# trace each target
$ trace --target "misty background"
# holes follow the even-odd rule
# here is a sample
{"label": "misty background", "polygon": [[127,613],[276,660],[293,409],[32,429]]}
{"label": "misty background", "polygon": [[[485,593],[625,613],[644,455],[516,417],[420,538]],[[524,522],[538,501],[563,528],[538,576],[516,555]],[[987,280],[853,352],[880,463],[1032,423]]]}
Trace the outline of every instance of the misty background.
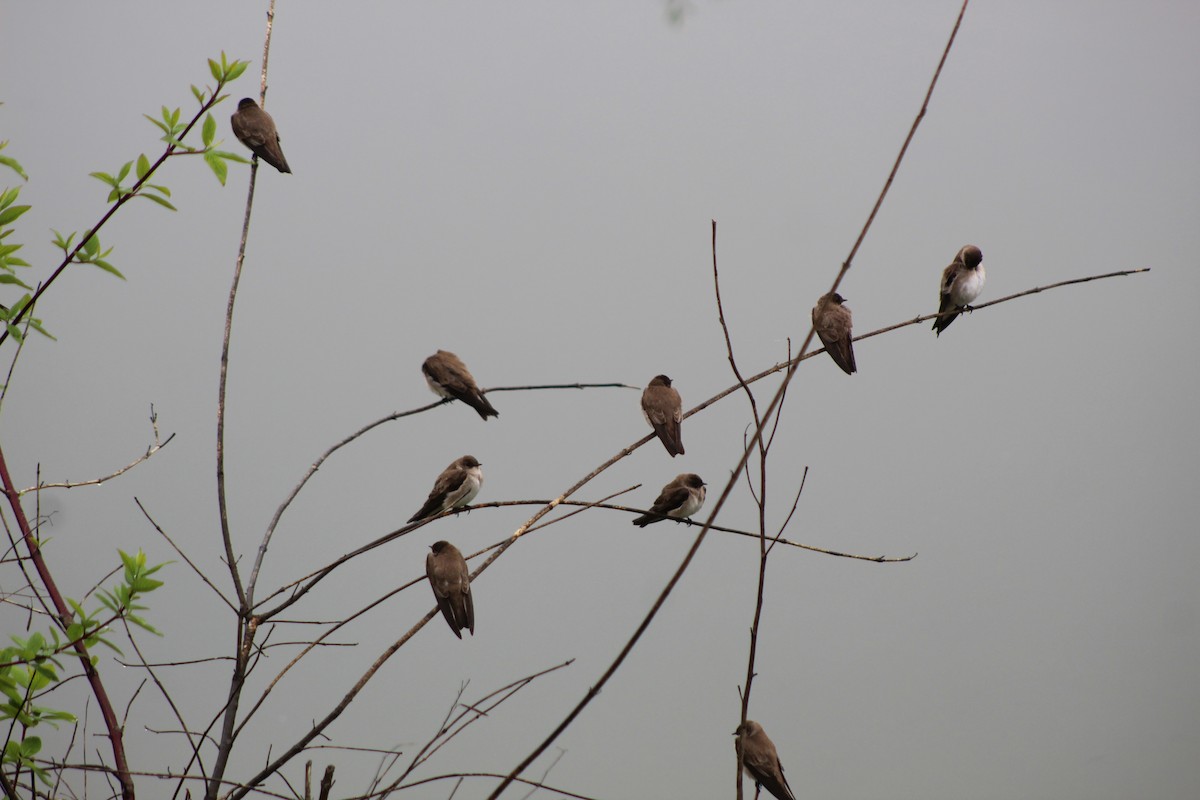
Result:
{"label": "misty background", "polygon": [[[924,119],[882,210],[841,286],[859,334],[936,310],[939,274],[964,243],[980,245],[989,281],[979,302],[1064,279],[1145,266],[1152,272],[1051,291],[963,316],[937,340],[926,322],[857,344],[858,375],[847,377],[824,355],[802,363],[788,396],[770,470],[769,519],[782,522],[806,466],[809,480],[786,538],[861,555],[919,555],[907,564],[872,564],[779,547],[771,557],[751,712],[775,741],[796,796],[840,798],[1191,798],[1200,779],[1200,630],[1197,372],[1200,139],[1198,4],[1178,2],[973,2]],[[230,357],[226,466],[235,547],[248,564],[275,509],[322,451],[365,423],[431,401],[419,364],[439,347],[458,353],[483,387],[572,382],[645,383],[666,372],[690,408],[732,384],[712,292],[710,221],[716,219],[723,299],[740,367],[749,374],[785,359],[852,246],[915,115],[958,11],[958,2],[736,3],[278,4],[266,98],[294,176],[260,168]],[[5,455],[18,485],[99,477],[133,460],[151,443],[150,404],[171,444],[145,464],[104,486],[42,493],[47,558],[66,595],[81,598],[117,563],[117,547],[173,561],[145,616],[167,635],[138,637],[151,661],[201,659],[233,651],[234,618],[144,519],[133,497],[228,594],[215,499],[214,432],[221,337],[250,168],[235,164],[222,188],[201,160],[179,157],[157,174],[179,211],[133,202],[100,232],[126,282],[88,266],[71,267],[36,308],[57,342],[32,335],[18,362],[0,419]],[[322,743],[414,751],[432,735],[464,681],[465,701],[570,658],[437,754],[417,775],[508,771],[545,737],[604,671],[678,565],[697,529],[666,522],[639,530],[625,514],[594,510],[521,540],[475,583],[476,635],[459,642],[437,618],[382,668]],[[253,62],[215,112],[225,149],[245,153],[227,125],[240,96],[257,97],[266,3],[2,4],[0,19],[0,137],[29,174],[16,235],[36,282],[58,262],[49,230],[86,230],[104,212],[107,188],[88,175],[158,151],[159,106],[195,108],[188,84],[212,84],[205,59],[226,54]],[[386,424],[329,459],[284,517],[268,554],[259,596],[403,525],[450,461],[469,452],[484,464],[480,501],[551,498],[648,431],[633,390],[495,392],[490,422],[458,403]],[[591,797],[732,797],[733,749],[758,567],[757,542],[714,532],[624,668],[556,744],[566,750],[546,782]],[[244,732],[228,778],[245,779],[330,709],[369,664],[434,604],[423,583],[385,602],[293,669]],[[507,537],[533,507],[491,508],[442,520],[341,567],[287,617],[335,621],[421,574],[429,544],[444,537],[469,553]],[[737,393],[683,423],[687,455],[671,460],[655,440],[592,482],[579,500],[642,484],[616,502],[644,508],[679,471],[700,473],[714,501],[740,454],[751,416]],[[135,700],[126,737],[134,769],[183,768],[187,744],[165,705],[149,686]],[[229,661],[167,669],[163,676],[192,728],[205,726],[228,692]],[[379,759],[373,754],[317,749],[314,765],[337,764],[335,797],[364,792]],[[145,675],[101,652],[101,672],[121,710]],[[754,530],[755,509],[742,482],[718,523]],[[295,651],[279,647],[252,677],[260,690]],[[320,628],[286,625],[270,641],[302,641]],[[494,782],[472,778],[457,796],[485,797]],[[409,791],[409,797],[448,797],[445,781]],[[24,634],[26,615],[7,610],[5,633]],[[536,780],[558,753],[553,747],[525,775]],[[159,797],[167,785],[140,778],[142,794]],[[764,405],[778,379],[757,385]]]}

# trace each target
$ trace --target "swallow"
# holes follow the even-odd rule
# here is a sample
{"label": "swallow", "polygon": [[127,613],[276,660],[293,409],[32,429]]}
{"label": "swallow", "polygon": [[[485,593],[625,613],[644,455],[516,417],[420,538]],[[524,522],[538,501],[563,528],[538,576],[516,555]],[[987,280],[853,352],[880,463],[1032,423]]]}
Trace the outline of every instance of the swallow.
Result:
{"label": "swallow", "polygon": [[466,455],[457,459],[441,472],[422,507],[407,522],[411,523],[438,515],[445,511],[466,506],[473,500],[480,490],[483,480],[480,463],[472,455]]}
{"label": "swallow", "polygon": [[984,286],[986,275],[985,269],[982,265],[982,254],[980,249],[973,245],[967,245],[960,249],[953,262],[945,268],[941,279],[939,299],[939,315],[934,321],[932,328],[938,335],[949,326],[962,311],[972,310],[970,305],[980,294]]}
{"label": "swallow", "polygon": [[706,496],[706,485],[700,477],[693,473],[682,473],[665,485],[648,513],[633,520],[633,524],[642,527],[668,518],[679,519],[688,519],[702,507]]}
{"label": "swallow", "polygon": [[672,387],[670,378],[661,374],[654,377],[644,391],[641,400],[642,410],[647,421],[652,427],[669,454],[673,457],[684,454],[680,428],[682,417],[682,402],[678,391]]}
{"label": "swallow", "polygon": [[750,719],[740,724],[734,734],[737,738],[735,742],[735,750],[740,751],[744,771],[755,781],[756,787],[765,787],[770,794],[779,800],[796,800],[788,784],[774,744],[759,724]]}
{"label": "swallow", "polygon": [[282,173],[291,173],[279,143],[279,138],[273,118],[251,98],[243,98],[238,105],[238,109],[231,117],[231,126],[236,137],[256,155]]}
{"label": "swallow", "polygon": [[453,545],[445,541],[439,541],[431,545],[431,551],[426,558],[426,573],[441,612],[452,630],[458,638],[462,638],[460,631],[467,628],[473,636],[474,626],[474,614],[468,566],[461,552]]}
{"label": "swallow", "polygon": [[857,372],[852,343],[852,315],[850,309],[844,305],[846,299],[836,292],[831,292],[822,296],[812,310],[812,319],[815,330],[829,355],[847,375]]}
{"label": "swallow", "polygon": [[457,399],[474,408],[485,421],[491,416],[499,417],[498,413],[479,389],[473,377],[463,362],[453,353],[439,349],[436,353],[425,360],[422,365],[422,371],[431,390],[441,397]]}

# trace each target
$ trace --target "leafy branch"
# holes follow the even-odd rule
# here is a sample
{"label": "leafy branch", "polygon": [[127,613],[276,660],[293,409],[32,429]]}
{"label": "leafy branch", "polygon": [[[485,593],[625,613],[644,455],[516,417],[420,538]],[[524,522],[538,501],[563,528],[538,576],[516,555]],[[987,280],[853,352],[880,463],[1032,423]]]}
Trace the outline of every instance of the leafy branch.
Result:
{"label": "leafy branch", "polygon": [[[113,173],[96,171],[89,174],[110,188],[106,201],[111,205],[97,223],[83,234],[71,233],[65,236],[55,230],[54,246],[63,251],[63,259],[46,280],[12,307],[1,312],[5,327],[0,333],[0,344],[10,335],[19,341],[20,332],[16,324],[70,264],[91,264],[119,277],[124,277],[107,259],[113,248],[103,249],[97,232],[131,199],[141,197],[174,211],[168,187],[149,181],[155,173],[171,156],[202,155],[219,182],[224,185],[227,175],[227,161],[246,163],[246,159],[238,154],[219,150],[215,141],[216,123],[210,109],[228,97],[223,91],[227,84],[240,76],[249,65],[248,61],[229,61],[223,52],[219,62],[209,58],[208,64],[216,85],[202,89],[192,84],[191,90],[200,107],[189,121],[181,122],[181,108],[169,109],[163,105],[159,119],[145,115],[163,134],[161,138],[168,145],[153,163],[144,153],[125,163]],[[0,283],[16,283],[29,290],[5,265],[29,267],[27,263],[10,255],[22,245],[3,245],[3,238],[9,234],[2,228],[28,210],[29,206],[13,206],[20,187],[15,187],[0,194]],[[187,144],[184,140],[202,119],[200,147]],[[0,155],[0,163],[27,177],[16,161]],[[131,172],[136,179],[131,185],[124,185]],[[39,323],[31,326],[40,332],[46,333]]]}

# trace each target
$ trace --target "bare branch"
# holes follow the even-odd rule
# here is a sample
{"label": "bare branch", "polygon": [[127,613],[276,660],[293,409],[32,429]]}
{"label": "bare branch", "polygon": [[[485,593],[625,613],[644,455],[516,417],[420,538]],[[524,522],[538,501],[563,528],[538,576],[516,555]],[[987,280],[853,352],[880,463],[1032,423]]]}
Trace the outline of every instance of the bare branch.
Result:
{"label": "bare branch", "polygon": [[148,521],[176,552],[192,569],[203,582],[211,588],[214,592],[231,611],[237,612],[236,608],[231,602],[196,565],[151,516],[135,495],[134,501]]}
{"label": "bare branch", "polygon": [[79,487],[99,485],[120,476],[146,461],[171,442],[176,437],[173,432],[165,441],[161,441],[157,425],[157,416],[151,405],[150,421],[154,435],[153,443],[147,447],[146,452],[128,464],[107,475],[98,478],[77,482],[41,483],[35,486],[20,490],[21,496],[30,492],[54,488],[74,489]]}

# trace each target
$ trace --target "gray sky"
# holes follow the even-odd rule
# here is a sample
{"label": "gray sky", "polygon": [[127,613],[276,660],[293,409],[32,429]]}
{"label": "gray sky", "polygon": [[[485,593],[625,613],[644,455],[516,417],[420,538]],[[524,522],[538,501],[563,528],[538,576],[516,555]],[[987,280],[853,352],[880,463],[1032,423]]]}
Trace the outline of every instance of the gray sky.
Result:
{"label": "gray sky", "polygon": [[[774,739],[797,795],[836,798],[1187,798],[1200,780],[1200,615],[1195,354],[1200,161],[1199,6],[1189,3],[978,2],[970,8],[930,108],[882,211],[842,285],[860,333],[934,311],[939,273],[964,243],[980,245],[989,279],[981,301],[1064,279],[1148,265],[1152,273],[1057,290],[962,317],[938,340],[924,323],[858,344],[859,374],[848,378],[825,356],[804,363],[790,392],[770,471],[770,518],[782,521],[805,466],[810,476],[788,538],[853,553],[920,556],[908,564],[878,565],[783,549],[772,558],[751,713]],[[271,47],[269,104],[295,175],[260,169],[247,262],[234,323],[227,435],[230,508],[238,550],[249,560],[277,505],[324,448],[371,420],[431,401],[418,365],[439,346],[460,354],[483,386],[588,381],[645,382],[665,371],[691,407],[733,383],[714,310],[709,225],[716,218],[726,311],[742,368],[753,373],[784,358],[851,247],[916,111],[957,12],[958,3],[695,3],[677,26],[658,3],[280,4]],[[81,597],[125,548],[175,558],[133,504],[135,495],[200,566],[222,577],[213,470],[219,344],[249,170],[236,165],[223,189],[199,161],[175,158],[160,174],[180,212],[142,203],[123,211],[101,234],[126,282],[80,266],[55,285],[37,310],[59,341],[30,340],[0,417],[5,454],[19,484],[100,476],[136,457],[150,441],[149,404],[175,441],[147,464],[105,487],[47,493],[51,562],[68,595]],[[475,584],[477,635],[459,643],[437,619],[394,657],[329,733],[334,745],[414,749],[433,733],[462,681],[469,700],[527,674],[575,657],[439,753],[420,774],[509,770],[546,735],[602,673],[678,564],[695,530],[666,523],[639,530],[622,513],[592,512],[523,540]],[[5,4],[0,13],[0,134],[29,173],[18,234],[35,281],[57,264],[48,229],[84,230],[103,213],[105,189],[89,176],[159,147],[143,113],[192,102],[188,84],[210,82],[205,60],[221,52],[254,62],[216,114],[228,149],[242,150],[227,126],[237,98],[257,94],[265,3]],[[549,783],[598,798],[732,797],[733,746],[758,561],[754,542],[714,534],[621,672],[565,735]],[[402,525],[450,460],[469,452],[485,464],[481,501],[552,497],[647,431],[632,390],[494,394],[501,418],[485,423],[461,404],[387,424],[330,459],[285,517],[267,558],[264,591]],[[382,605],[296,669],[248,728],[229,778],[245,778],[338,700],[376,656],[434,604],[421,585]],[[347,565],[295,609],[294,619],[338,619],[421,573],[428,544],[445,537],[469,553],[512,533],[532,509],[505,507],[442,521]],[[586,488],[587,500],[641,482],[626,503],[644,508],[678,471],[701,473],[715,497],[738,458],[749,413],[737,394],[683,424],[687,455],[673,460],[651,442]],[[233,619],[183,563],[172,565],[148,615],[168,636],[139,640],[152,660],[199,658],[229,651]],[[149,688],[136,700],[128,736],[136,768],[182,768],[183,741],[145,731],[178,727]],[[200,728],[224,700],[229,666],[222,661],[165,673],[190,723]],[[321,749],[315,764],[336,763],[339,796],[364,790],[375,758]],[[143,675],[103,659],[102,668],[122,709]],[[721,514],[721,524],[752,528],[754,509],[742,485]],[[260,689],[292,654],[281,647],[253,678]],[[492,784],[479,780],[456,796],[484,797]],[[407,796],[446,798],[445,782]],[[271,641],[296,641],[306,632],[286,626]],[[18,634],[25,616],[6,612],[5,629]]]}

